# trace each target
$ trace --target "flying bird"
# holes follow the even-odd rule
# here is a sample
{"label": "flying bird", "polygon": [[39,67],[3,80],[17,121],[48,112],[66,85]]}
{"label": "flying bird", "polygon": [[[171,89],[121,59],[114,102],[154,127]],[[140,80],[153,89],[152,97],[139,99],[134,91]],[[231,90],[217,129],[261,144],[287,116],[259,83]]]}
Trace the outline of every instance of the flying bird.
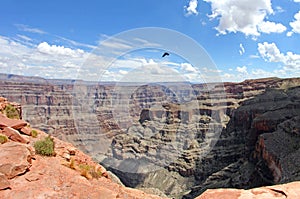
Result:
{"label": "flying bird", "polygon": [[169,53],[165,52],[162,56],[162,57],[169,56]]}

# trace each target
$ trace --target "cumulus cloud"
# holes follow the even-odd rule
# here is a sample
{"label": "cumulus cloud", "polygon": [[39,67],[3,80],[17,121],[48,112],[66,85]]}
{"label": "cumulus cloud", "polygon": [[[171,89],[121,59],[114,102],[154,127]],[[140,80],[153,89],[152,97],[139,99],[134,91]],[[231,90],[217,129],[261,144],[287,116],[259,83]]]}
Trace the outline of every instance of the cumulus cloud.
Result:
{"label": "cumulus cloud", "polygon": [[259,24],[258,29],[260,32],[269,34],[272,33],[280,33],[285,32],[287,28],[283,25],[279,23],[276,23],[268,21],[264,21]]}
{"label": "cumulus cloud", "polygon": [[198,5],[198,1],[196,0],[190,0],[189,3],[189,5],[184,7],[184,8],[186,12],[186,16],[189,16],[195,14],[193,15],[198,15],[197,7]]}
{"label": "cumulus cloud", "polygon": [[[293,33],[297,33],[300,34],[300,11],[294,15],[295,20],[289,23],[292,28],[292,31],[288,32],[287,35],[288,36],[292,36]],[[300,3],[300,0],[299,1]]]}
{"label": "cumulus cloud", "polygon": [[269,43],[265,42],[263,43],[258,43],[258,49],[259,53],[264,60],[270,62],[284,62],[285,58],[285,57],[280,51],[277,47],[275,43]]}
{"label": "cumulus cloud", "polygon": [[275,43],[269,43],[265,42],[263,43],[259,43],[258,46],[258,50],[261,56],[265,61],[270,62],[275,62],[282,63],[283,65],[282,69],[276,72],[280,72],[283,73],[287,71],[293,70],[294,73],[299,73],[300,71],[300,54],[296,54],[292,52],[288,52],[285,54],[281,52],[280,51],[276,45]]}
{"label": "cumulus cloud", "polygon": [[242,43],[240,43],[240,47],[239,51],[240,55],[243,55],[245,52],[245,50]]}
{"label": "cumulus cloud", "polygon": [[37,46],[37,50],[41,53],[52,55],[68,56],[71,57],[81,57],[83,55],[84,51],[80,49],[72,50],[74,49],[67,48],[63,46],[51,45],[50,45],[46,42],[42,42]]}
{"label": "cumulus cloud", "polygon": [[[211,2],[212,14],[208,16],[212,19],[219,19],[219,24],[215,29],[221,34],[226,34],[232,32],[241,32],[248,36],[258,37],[261,33],[270,33],[272,32],[279,33],[283,31],[284,27],[283,25],[278,23],[265,21],[268,15],[274,14],[271,4],[271,0],[228,0],[224,1],[216,0],[203,0],[210,3]],[[268,25],[271,29],[267,31],[264,27],[264,25]]]}
{"label": "cumulus cloud", "polygon": [[198,72],[197,69],[193,67],[190,63],[181,63],[180,66],[181,64],[181,69],[186,72],[189,73],[197,73]]}
{"label": "cumulus cloud", "polygon": [[[82,62],[89,54],[79,49],[74,50],[61,46],[49,45],[47,42],[36,45],[32,43],[28,46],[27,43],[23,43],[11,38],[0,36],[0,69],[2,73],[9,73],[21,75],[34,76],[46,77],[51,78],[76,78],[76,74],[77,74],[82,65]],[[30,42],[31,39],[20,35],[18,37]]]}

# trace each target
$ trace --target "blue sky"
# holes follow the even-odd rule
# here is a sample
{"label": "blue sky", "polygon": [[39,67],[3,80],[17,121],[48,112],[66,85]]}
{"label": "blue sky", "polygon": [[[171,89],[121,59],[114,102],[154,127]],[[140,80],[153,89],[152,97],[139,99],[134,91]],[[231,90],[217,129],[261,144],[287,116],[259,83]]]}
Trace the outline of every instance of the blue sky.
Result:
{"label": "blue sky", "polygon": [[[275,76],[280,77],[300,77],[300,0],[168,0],[132,0],[128,1],[116,0],[105,1],[101,0],[79,1],[63,0],[42,1],[34,0],[3,0],[0,4],[0,72],[51,78],[80,78],[88,80],[105,81],[119,81],[131,79],[152,77],[151,81],[158,78],[167,78],[167,74],[173,74],[173,79],[183,79],[196,82],[205,79],[205,81],[241,81],[245,79]],[[146,27],[157,27],[157,32],[150,37],[140,38],[137,33],[134,38],[139,40],[139,44],[128,41],[123,36],[125,31],[135,33]],[[195,52],[195,48],[188,49],[189,43],[184,44],[176,39],[179,33],[202,46],[205,52]],[[195,53],[199,55],[198,60],[187,59],[186,55]],[[163,51],[171,51],[170,57],[160,58]],[[175,50],[174,43],[178,48],[187,49],[186,54]],[[170,39],[170,43],[159,40],[160,34],[172,34],[161,36],[166,40]],[[200,59],[210,59],[215,65],[206,62],[200,63]],[[128,49],[120,53],[116,58],[115,50]],[[131,46],[139,45],[139,50],[132,50]],[[207,53],[208,57],[200,53]]]}

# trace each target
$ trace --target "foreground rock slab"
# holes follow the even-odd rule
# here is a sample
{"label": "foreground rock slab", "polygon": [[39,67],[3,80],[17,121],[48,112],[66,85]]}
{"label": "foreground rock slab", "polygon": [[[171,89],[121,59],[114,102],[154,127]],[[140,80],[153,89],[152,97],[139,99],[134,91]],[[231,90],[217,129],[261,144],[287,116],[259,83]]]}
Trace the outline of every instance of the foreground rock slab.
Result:
{"label": "foreground rock slab", "polygon": [[0,191],[0,198],[15,199],[34,198],[99,198],[103,199],[124,198],[145,198],[156,199],[161,197],[148,195],[141,191],[123,187],[114,183],[109,179],[103,177],[96,179],[89,180],[79,174],[74,170],[62,165],[59,159],[54,157],[46,157],[36,156],[36,160],[33,160],[31,169],[23,175],[10,180],[10,189]]}
{"label": "foreground rock slab", "polygon": [[6,177],[10,179],[16,177],[16,176],[24,173],[30,168],[31,164],[31,153],[29,149],[25,145],[15,142],[7,142],[9,143],[1,144],[0,147],[0,173],[4,174]]}
{"label": "foreground rock slab", "polygon": [[298,199],[300,196],[300,182],[294,182],[286,184],[265,187],[250,189],[251,190],[237,189],[210,189],[204,192],[203,194],[196,198],[197,199],[251,199],[267,199],[276,198],[281,199],[279,198],[285,199],[283,198],[292,199]]}

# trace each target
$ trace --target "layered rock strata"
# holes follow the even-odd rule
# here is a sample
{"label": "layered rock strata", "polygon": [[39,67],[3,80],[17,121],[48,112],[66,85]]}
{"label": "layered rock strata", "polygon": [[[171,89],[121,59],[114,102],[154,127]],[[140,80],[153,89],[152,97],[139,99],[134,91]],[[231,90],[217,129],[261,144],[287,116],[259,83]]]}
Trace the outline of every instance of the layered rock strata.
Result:
{"label": "layered rock strata", "polygon": [[[279,173],[277,167],[272,170],[269,165],[273,162],[277,164],[278,160],[274,157],[271,162],[259,161],[271,157],[273,153],[265,153],[266,147],[261,146],[266,142],[259,141],[261,135],[269,131],[269,121],[254,119],[261,115],[271,107],[259,102],[261,107],[255,108],[255,97],[271,89],[283,89],[279,92],[288,92],[288,88],[299,84],[299,78],[289,79],[270,78],[255,80],[249,80],[239,83],[205,84],[168,83],[135,85],[126,83],[100,83],[60,80],[28,79],[18,76],[8,76],[2,75],[1,86],[1,93],[11,100],[18,101],[24,106],[23,117],[35,127],[41,128],[48,133],[70,141],[102,163],[109,169],[118,174],[124,184],[128,186],[144,188],[149,186],[161,189],[165,193],[173,197],[193,197],[203,192],[206,188],[219,186],[224,187],[228,186],[248,188],[273,182],[280,182],[281,177],[274,181],[272,176]],[[276,130],[277,122],[283,122],[282,119],[274,120],[270,128]],[[281,96],[264,100],[266,104],[273,100],[281,99]],[[283,109],[293,110],[295,106],[287,105]],[[167,180],[160,184],[162,175]],[[289,123],[298,123],[294,117]],[[253,97],[254,103],[248,105]],[[192,188],[192,192],[187,193]]]}

